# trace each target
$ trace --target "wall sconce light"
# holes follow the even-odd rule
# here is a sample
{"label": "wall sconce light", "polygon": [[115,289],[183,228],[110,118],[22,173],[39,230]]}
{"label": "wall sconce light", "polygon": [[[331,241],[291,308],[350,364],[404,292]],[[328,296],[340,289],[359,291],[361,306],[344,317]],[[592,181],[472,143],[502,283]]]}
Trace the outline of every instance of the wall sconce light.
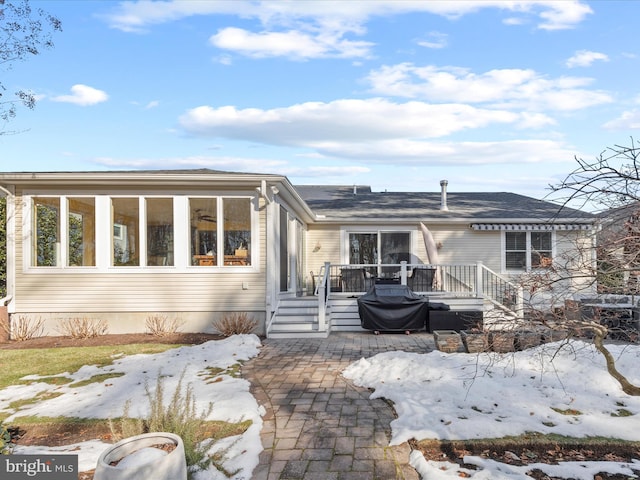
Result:
{"label": "wall sconce light", "polygon": [[443,247],[443,243],[441,242],[437,242],[436,247],[439,250]]}
{"label": "wall sconce light", "polygon": [[319,251],[321,249],[321,245],[319,241],[318,241],[315,246],[313,250],[314,253]]}

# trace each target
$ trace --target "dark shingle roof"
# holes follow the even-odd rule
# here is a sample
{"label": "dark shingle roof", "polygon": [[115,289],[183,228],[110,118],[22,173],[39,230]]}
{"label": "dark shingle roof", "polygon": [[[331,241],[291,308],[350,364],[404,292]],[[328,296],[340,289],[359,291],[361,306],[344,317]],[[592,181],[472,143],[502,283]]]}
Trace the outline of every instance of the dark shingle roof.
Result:
{"label": "dark shingle roof", "polygon": [[569,208],[563,208],[553,203],[513,193],[501,192],[459,193],[447,192],[447,210],[441,210],[441,192],[372,192],[370,187],[357,186],[354,191],[354,186],[294,186],[299,194],[316,214],[323,215],[328,219],[404,218],[409,219],[425,218],[460,219],[472,219],[480,221],[504,221],[515,220],[546,221],[564,219],[582,219],[587,220],[595,218],[592,214]]}

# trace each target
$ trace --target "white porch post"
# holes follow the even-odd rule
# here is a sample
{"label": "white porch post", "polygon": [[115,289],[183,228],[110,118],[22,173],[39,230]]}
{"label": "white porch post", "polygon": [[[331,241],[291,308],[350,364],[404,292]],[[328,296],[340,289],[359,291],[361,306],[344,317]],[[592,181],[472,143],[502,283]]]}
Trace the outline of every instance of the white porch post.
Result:
{"label": "white porch post", "polygon": [[478,261],[476,265],[476,278],[475,295],[477,296],[481,296],[483,291],[484,291],[483,280],[483,263],[482,261]]}
{"label": "white porch post", "polygon": [[318,329],[321,333],[327,330],[326,323],[326,310],[327,288],[327,283],[324,279],[330,278],[330,270],[331,266],[330,262],[324,262],[324,275],[322,279],[320,279],[318,290]]}
{"label": "white porch post", "polygon": [[401,261],[401,284],[403,285],[407,285],[407,261]]}

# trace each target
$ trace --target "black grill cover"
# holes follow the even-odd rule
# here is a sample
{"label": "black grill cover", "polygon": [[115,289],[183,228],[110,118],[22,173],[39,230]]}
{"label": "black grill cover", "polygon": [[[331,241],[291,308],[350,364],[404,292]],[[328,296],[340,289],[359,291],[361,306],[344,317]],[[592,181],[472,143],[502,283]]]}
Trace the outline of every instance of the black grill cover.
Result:
{"label": "black grill cover", "polygon": [[425,329],[429,308],[429,299],[416,294],[405,285],[374,284],[366,294],[358,298],[357,303],[362,328],[377,331],[405,331]]}

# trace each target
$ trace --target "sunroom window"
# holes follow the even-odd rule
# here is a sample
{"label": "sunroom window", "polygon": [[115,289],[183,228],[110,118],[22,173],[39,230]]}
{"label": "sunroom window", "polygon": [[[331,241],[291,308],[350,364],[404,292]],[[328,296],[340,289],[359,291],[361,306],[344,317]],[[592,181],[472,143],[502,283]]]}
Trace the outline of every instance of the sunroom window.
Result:
{"label": "sunroom window", "polygon": [[113,220],[112,227],[112,264],[115,266],[140,266],[139,249],[140,238],[139,231],[139,200],[136,196],[131,198],[112,198],[112,216]]}
{"label": "sunroom window", "polygon": [[[207,197],[117,196],[109,197],[72,195],[46,196],[31,196],[31,207],[25,216],[30,226],[30,234],[25,237],[25,251],[29,252],[30,265],[36,267],[76,268],[81,267],[134,267],[249,266],[253,263],[251,250],[253,218],[253,205],[251,197]],[[176,216],[188,208],[190,220]]]}
{"label": "sunroom window", "polygon": [[36,266],[43,266],[54,267],[60,265],[61,253],[60,248],[61,244],[60,203],[60,198],[55,198],[35,197],[33,203],[33,228],[32,263]]}
{"label": "sunroom window", "polygon": [[96,266],[95,237],[95,199],[91,197],[67,198],[68,212],[68,253],[67,266]]}
{"label": "sunroom window", "polygon": [[190,234],[191,256],[192,265],[199,266],[214,266],[218,264],[217,260],[218,256],[217,251],[217,228],[218,224],[217,203],[217,198],[191,198],[189,202],[190,214]]}
{"label": "sunroom window", "polygon": [[195,266],[246,266],[251,265],[251,202],[249,198],[234,198],[225,197],[221,198],[189,198],[190,222],[190,242],[191,264]]}
{"label": "sunroom window", "polygon": [[174,229],[173,198],[146,198],[146,221],[147,249],[146,254],[148,266],[174,266]]}
{"label": "sunroom window", "polygon": [[251,204],[249,198],[222,198],[224,217],[224,265],[250,265],[251,231]]}

